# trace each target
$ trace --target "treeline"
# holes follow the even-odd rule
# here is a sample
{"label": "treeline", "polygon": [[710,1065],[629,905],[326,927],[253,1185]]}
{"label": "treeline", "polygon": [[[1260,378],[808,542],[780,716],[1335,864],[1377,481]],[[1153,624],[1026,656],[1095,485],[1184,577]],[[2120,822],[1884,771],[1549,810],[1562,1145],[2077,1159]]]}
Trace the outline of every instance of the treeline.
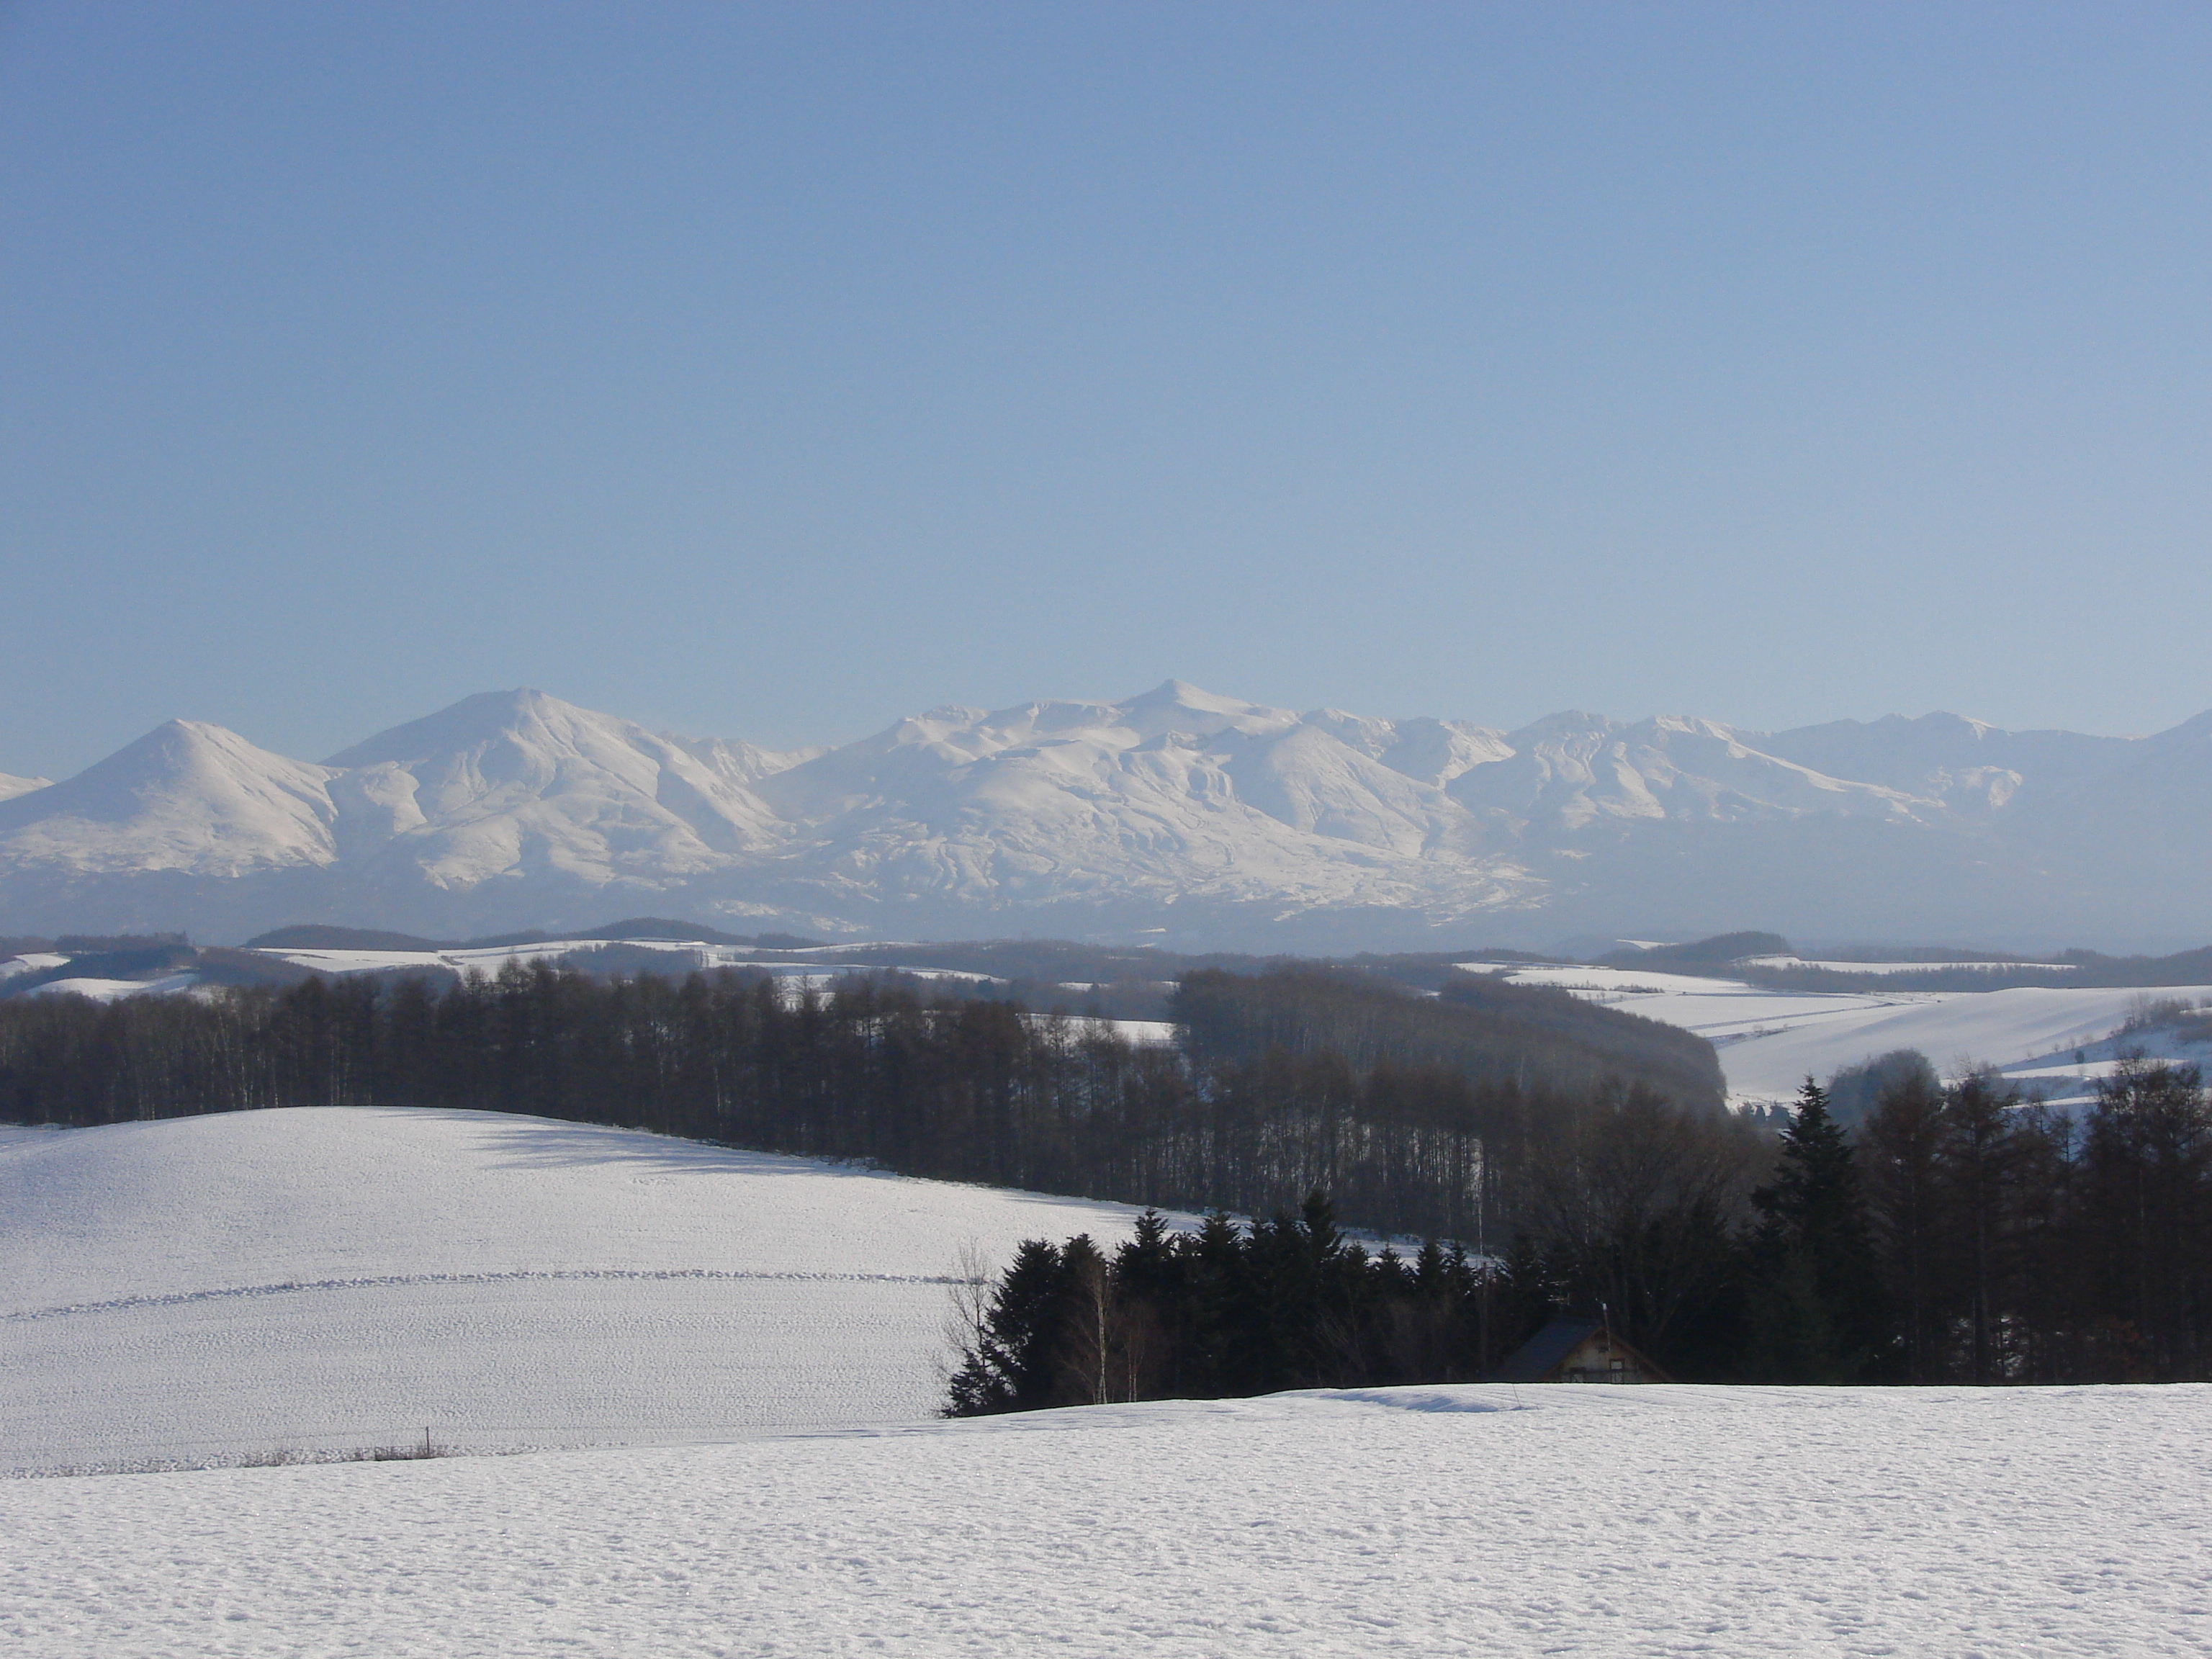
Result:
{"label": "treeline", "polygon": [[[2130,1058],[2099,1084],[2094,1104],[2079,1121],[2029,1104],[1995,1077],[1972,1077],[1946,1090],[1911,1079],[1885,1092],[1858,1136],[1856,1184],[1863,1193],[1866,1245],[1880,1292],[1881,1339],[1861,1370],[1917,1382],[2212,1379],[2212,1114],[2197,1067]],[[1835,1363],[1849,1367],[1863,1343],[1847,1318],[1826,1311]],[[1844,1219],[1828,1253],[1835,1261],[1849,1257],[1857,1224]]]}
{"label": "treeline", "polygon": [[1409,1260],[1388,1247],[1375,1254],[1342,1235],[1327,1199],[1315,1194],[1299,1213],[1241,1228],[1217,1212],[1192,1234],[1173,1234],[1158,1212],[1147,1212],[1109,1258],[1085,1235],[1060,1244],[1029,1240],[996,1282],[961,1304],[961,1360],[951,1381],[946,1414],[962,1416],[1132,1400],[1243,1396],[1295,1388],[1477,1379],[1547,1311],[1509,1275],[1484,1271],[1461,1249],[1427,1244]]}
{"label": "treeline", "polygon": [[1895,1067],[1855,1131],[1837,1121],[1824,1091],[1808,1084],[1769,1176],[1736,1206],[1692,1197],[1635,1216],[1626,1204],[1607,1213],[1601,1194],[1633,1193],[1649,1160],[1611,1149],[1621,1168],[1608,1179],[1594,1165],[1564,1182],[1530,1239],[1534,1267],[1557,1305],[1613,1310],[1615,1328],[1684,1380],[1975,1383],[2212,1380],[2212,1109],[2197,1068],[2136,1058],[2122,1061],[2079,1117],[2045,1109],[1987,1073],[1943,1087],[1926,1067]]}
{"label": "treeline", "polygon": [[[946,1000],[913,981],[860,981],[796,997],[756,973],[602,981],[552,966],[511,964],[495,977],[449,984],[311,977],[290,987],[94,1003],[66,996],[0,1002],[0,1118],[78,1125],[276,1106],[378,1105],[496,1109],[630,1127],[775,1151],[875,1162],[900,1172],[1172,1207],[1271,1214],[1325,1188],[1352,1226],[1464,1239],[1478,1251],[1547,1214],[1562,1160],[1579,1159],[1614,1120],[1672,1124],[1682,1158],[1721,1170],[1726,1185],[1758,1158],[1759,1136],[1711,1109],[1691,1123],[1628,1066],[1607,1073],[1557,1033],[1470,1006],[1438,1016],[1431,1004],[1342,975],[1290,972],[1186,981],[1198,1048],[1130,1044],[1098,1024],[1036,1017],[1008,1002]],[[1371,1025],[1397,1004],[1454,1036],[1421,1064],[1392,1061],[1389,1042],[1361,1048],[1358,1064],[1315,1036]],[[1298,1048],[1237,1042],[1220,1031],[1222,1009],[1254,1018],[1272,1000],[1291,1010]]]}
{"label": "treeline", "polygon": [[1855,1141],[1831,1115],[1824,1091],[1808,1083],[1766,1180],[1737,1200],[1725,1164],[1703,1158],[1690,1120],[1646,1106],[1617,1111],[1577,1148],[1562,1141],[1541,1164],[1534,1222],[1501,1259],[1476,1260],[1429,1243],[1413,1260],[1345,1240],[1324,1198],[1243,1231],[1216,1213],[1195,1233],[1171,1237],[1154,1216],[1109,1258],[1087,1238],[1024,1243],[1005,1274],[965,1304],[963,1352],[945,1409],[958,1415],[1110,1401],[1480,1378],[1559,1310],[1594,1311],[1681,1380],[1774,1382],[2033,1382],[2204,1380],[2212,1376],[2212,1108],[2194,1068],[2124,1060],[2080,1124],[2029,1104],[1987,1075],[1940,1088],[1929,1074],[1897,1073]]}
{"label": "treeline", "polygon": [[1170,1007],[1194,1054],[1204,1059],[1249,1062],[1275,1052],[1299,1058],[1334,1054],[1362,1073],[1382,1066],[1450,1072],[1479,1088],[1536,1082],[1553,1091],[1589,1097],[1622,1077],[1680,1106],[1719,1112],[1725,1085],[1711,1044],[1685,1030],[1606,1007],[1554,988],[1521,986],[1486,975],[1449,971],[1433,997],[1412,996],[1376,978],[1316,969],[1279,969],[1255,975],[1207,969],[1182,975]]}
{"label": "treeline", "polygon": [[1942,1087],[1926,1067],[1896,1067],[1856,1133],[1846,1133],[1809,1085],[1784,1146],[1778,1176],[1752,1199],[1759,1218],[1744,1238],[1735,1305],[1712,1328],[1738,1327],[1734,1374],[1767,1380],[1976,1383],[2205,1380],[2212,1377],[2212,1109],[2197,1068],[2134,1057],[2122,1060],[2079,1118],[2030,1102],[1991,1073]]}

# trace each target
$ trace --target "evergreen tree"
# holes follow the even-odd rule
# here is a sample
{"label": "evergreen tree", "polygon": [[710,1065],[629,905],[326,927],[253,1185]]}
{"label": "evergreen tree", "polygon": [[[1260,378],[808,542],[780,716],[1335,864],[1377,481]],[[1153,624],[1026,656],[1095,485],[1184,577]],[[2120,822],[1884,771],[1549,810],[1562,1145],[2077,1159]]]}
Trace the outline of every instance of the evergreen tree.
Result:
{"label": "evergreen tree", "polygon": [[1863,1195],[1852,1147],[1829,1113],[1825,1091],[1808,1077],[1790,1127],[1784,1133],[1774,1181],[1753,1192],[1751,1202],[1760,1216],[1750,1242],[1753,1275],[1751,1364],[1753,1374],[1774,1381],[1845,1382],[1858,1380],[1883,1356],[1884,1322]]}
{"label": "evergreen tree", "polygon": [[1043,1240],[1024,1241],[994,1291],[983,1325],[952,1379],[948,1415],[966,1416],[1037,1409],[1059,1403],[1062,1354],[1059,1352],[1069,1297],[1068,1273],[1062,1250]]}
{"label": "evergreen tree", "polygon": [[2089,1289],[2100,1318],[2123,1328],[2134,1366],[2150,1381],[2201,1377],[2212,1369],[2212,1110],[2197,1068],[2130,1056],[2101,1085],[2085,1127],[2081,1162],[2082,1231]]}
{"label": "evergreen tree", "polygon": [[1933,1076],[1905,1075],[1882,1087],[1866,1124],[1863,1149],[1875,1249],[1897,1323],[1897,1374],[1903,1382],[1929,1382],[1948,1376],[1949,1356],[1946,1334],[1950,1323],[1943,1266],[1947,1194],[1944,1182],[1945,1097]]}
{"label": "evergreen tree", "polygon": [[2005,1332],[2017,1290],[2020,1179],[2031,1142],[2022,1121],[2019,1093],[1992,1075],[1977,1073],[1963,1079],[1947,1091],[1942,1119],[1942,1171],[1946,1187],[1943,1207],[1956,1303],[1963,1308],[1966,1333],[1966,1380],[1981,1385],[2012,1374]]}

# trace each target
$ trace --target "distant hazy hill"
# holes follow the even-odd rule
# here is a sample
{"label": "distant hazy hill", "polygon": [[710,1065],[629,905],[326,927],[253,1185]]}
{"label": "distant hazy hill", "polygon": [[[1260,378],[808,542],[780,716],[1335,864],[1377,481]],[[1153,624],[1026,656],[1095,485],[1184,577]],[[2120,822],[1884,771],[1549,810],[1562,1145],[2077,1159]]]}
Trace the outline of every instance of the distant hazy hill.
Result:
{"label": "distant hazy hill", "polygon": [[2212,928],[2212,714],[2143,739],[2004,731],[1945,714],[1760,733],[1674,716],[1631,724],[1567,712],[1513,732],[1428,718],[1394,721],[1268,708],[1172,683],[1121,703],[1038,702],[994,712],[943,707],[826,752],[674,738],[530,690],[477,696],[313,764],[277,757],[216,726],[176,720],[66,781],[0,779],[0,933],[177,928],[229,939],[305,921],[448,938],[531,926],[578,928],[647,910],[709,917],[745,935],[774,927],[833,937],[1070,936],[1261,949],[1411,948],[1587,933],[1668,938],[1762,927],[1796,934],[2139,947],[2199,943]]}

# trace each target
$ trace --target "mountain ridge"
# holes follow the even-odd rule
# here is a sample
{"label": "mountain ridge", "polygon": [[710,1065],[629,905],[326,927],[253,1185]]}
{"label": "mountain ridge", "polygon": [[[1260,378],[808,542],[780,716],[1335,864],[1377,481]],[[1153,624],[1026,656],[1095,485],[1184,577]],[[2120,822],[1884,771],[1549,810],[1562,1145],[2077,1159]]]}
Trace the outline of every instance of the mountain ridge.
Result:
{"label": "mountain ridge", "polygon": [[308,763],[203,722],[169,721],[72,778],[0,795],[0,931],[173,927],[244,933],[310,920],[428,933],[599,921],[673,902],[714,921],[832,935],[1152,937],[1242,948],[1419,948],[1474,926],[1498,942],[1536,941],[1577,931],[1711,933],[1756,925],[1819,936],[1960,936],[2027,945],[2067,937],[2150,945],[2212,928],[2212,878],[2199,826],[2212,811],[2212,712],[2144,738],[2010,732],[1953,714],[1835,722],[1769,733],[1681,714],[1628,721],[1565,710],[1512,731],[1428,716],[1397,720],[1252,703],[1173,680],[1121,702],[1041,700],[991,711],[943,705],[843,745],[787,751],[666,734],[531,690],[479,694]]}

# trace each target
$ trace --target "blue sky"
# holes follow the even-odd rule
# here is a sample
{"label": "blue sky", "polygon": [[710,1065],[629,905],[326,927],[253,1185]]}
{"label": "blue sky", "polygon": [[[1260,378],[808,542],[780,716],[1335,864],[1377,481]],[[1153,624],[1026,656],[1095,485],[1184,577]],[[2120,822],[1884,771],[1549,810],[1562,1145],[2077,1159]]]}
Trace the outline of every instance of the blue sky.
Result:
{"label": "blue sky", "polygon": [[0,9],[0,631],[7,647],[0,771],[69,773],[172,714],[214,720],[308,758],[475,690],[525,684],[675,730],[782,743],[847,739],[932,704],[1127,696],[1171,675],[1264,702],[1519,723],[1555,708],[1695,713],[1756,727],[1946,707],[2009,725],[2148,731],[2212,705],[2212,9],[2195,5],[1255,5],[69,4]]}

